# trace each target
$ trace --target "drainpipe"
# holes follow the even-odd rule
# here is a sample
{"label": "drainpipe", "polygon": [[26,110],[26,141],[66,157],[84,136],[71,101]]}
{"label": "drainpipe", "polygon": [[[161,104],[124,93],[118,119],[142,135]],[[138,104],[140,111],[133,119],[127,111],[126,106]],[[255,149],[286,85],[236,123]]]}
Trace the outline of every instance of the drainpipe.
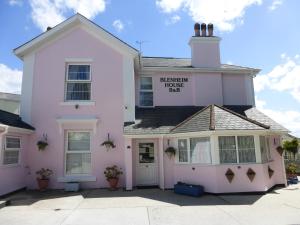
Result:
{"label": "drainpipe", "polygon": [[3,128],[4,130],[0,132],[0,160],[1,158],[0,164],[2,164],[1,154],[2,155],[1,153],[3,144],[3,138],[8,132],[8,126],[6,125],[0,125],[0,128]]}

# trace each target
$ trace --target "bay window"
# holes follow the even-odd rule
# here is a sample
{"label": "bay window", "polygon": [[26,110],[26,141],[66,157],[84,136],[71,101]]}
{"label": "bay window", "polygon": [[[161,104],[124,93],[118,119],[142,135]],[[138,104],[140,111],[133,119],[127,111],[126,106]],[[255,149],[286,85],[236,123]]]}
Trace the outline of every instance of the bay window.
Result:
{"label": "bay window", "polygon": [[66,163],[65,161],[66,174],[69,175],[90,174],[91,170],[91,161],[90,132],[84,131],[69,131],[67,132],[66,149],[66,158],[65,156]]}
{"label": "bay window", "polygon": [[210,142],[210,138],[208,137],[199,137],[195,138],[183,139],[178,139],[178,161],[179,163],[210,164],[211,162]]}
{"label": "bay window", "polygon": [[5,144],[3,156],[3,164],[6,165],[12,165],[17,164],[19,163],[19,159],[21,144],[20,138],[18,137],[14,137],[9,136],[5,137]]}
{"label": "bay window", "polygon": [[254,140],[254,136],[220,136],[218,137],[219,143],[219,147],[220,163],[254,163],[256,162],[255,147]]}
{"label": "bay window", "polygon": [[67,68],[66,83],[66,87],[65,100],[68,101],[86,101],[91,100],[91,71],[90,65],[71,65],[69,64]]}
{"label": "bay window", "polygon": [[140,101],[140,106],[144,106],[149,107],[153,106],[153,92],[152,77],[141,77],[140,80],[140,93],[139,97]]}
{"label": "bay window", "polygon": [[267,162],[271,160],[271,156],[269,142],[269,137],[263,136],[259,136],[260,144],[261,158],[263,163]]}

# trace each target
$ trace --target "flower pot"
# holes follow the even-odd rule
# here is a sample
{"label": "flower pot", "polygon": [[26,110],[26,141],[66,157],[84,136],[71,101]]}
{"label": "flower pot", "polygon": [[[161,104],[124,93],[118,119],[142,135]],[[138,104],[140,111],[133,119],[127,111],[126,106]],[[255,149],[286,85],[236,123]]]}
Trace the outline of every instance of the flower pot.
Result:
{"label": "flower pot", "polygon": [[111,190],[117,190],[118,180],[118,178],[112,178],[108,179],[108,180],[110,187]]}
{"label": "flower pot", "polygon": [[37,178],[38,186],[40,191],[45,191],[47,188],[49,184],[49,179],[43,179]]}

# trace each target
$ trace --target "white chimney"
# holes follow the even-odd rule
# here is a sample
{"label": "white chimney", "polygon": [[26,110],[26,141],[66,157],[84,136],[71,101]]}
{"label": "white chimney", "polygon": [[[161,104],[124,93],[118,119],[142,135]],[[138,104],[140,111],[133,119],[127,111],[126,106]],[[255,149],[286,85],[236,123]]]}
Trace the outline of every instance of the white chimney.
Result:
{"label": "white chimney", "polygon": [[[204,23],[201,24],[201,35],[200,37],[199,30],[199,23],[196,23],[194,27],[195,31],[195,36],[192,36],[189,42],[189,44],[191,48],[191,60],[192,66],[196,68],[199,67],[220,67],[220,49],[219,44],[221,39],[219,37],[213,36],[213,24],[208,24],[208,26]],[[208,27],[208,31],[207,33],[207,29]]]}

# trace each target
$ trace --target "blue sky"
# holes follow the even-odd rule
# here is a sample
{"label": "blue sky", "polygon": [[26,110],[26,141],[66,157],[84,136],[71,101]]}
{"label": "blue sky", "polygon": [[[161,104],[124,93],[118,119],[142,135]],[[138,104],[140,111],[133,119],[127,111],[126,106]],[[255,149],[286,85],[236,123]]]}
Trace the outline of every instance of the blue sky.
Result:
{"label": "blue sky", "polygon": [[22,44],[44,31],[47,26],[53,26],[77,12],[81,13],[134,47],[139,48],[137,41],[143,41],[142,48],[143,56],[154,56],[190,57],[190,49],[187,42],[193,33],[193,25],[195,21],[199,22],[214,23],[215,27],[215,34],[222,38],[221,47],[221,61],[225,63],[253,67],[262,69],[261,73],[255,79],[256,95],[258,108],[288,128],[296,135],[300,136],[300,32],[299,28],[300,15],[298,11],[300,7],[300,1],[296,0],[158,0],[91,0],[87,1],[71,0],[5,0],[0,2],[0,20],[2,24],[0,47],[0,91],[13,93],[20,92],[20,87],[22,71],[22,62],[12,54],[12,49]]}

